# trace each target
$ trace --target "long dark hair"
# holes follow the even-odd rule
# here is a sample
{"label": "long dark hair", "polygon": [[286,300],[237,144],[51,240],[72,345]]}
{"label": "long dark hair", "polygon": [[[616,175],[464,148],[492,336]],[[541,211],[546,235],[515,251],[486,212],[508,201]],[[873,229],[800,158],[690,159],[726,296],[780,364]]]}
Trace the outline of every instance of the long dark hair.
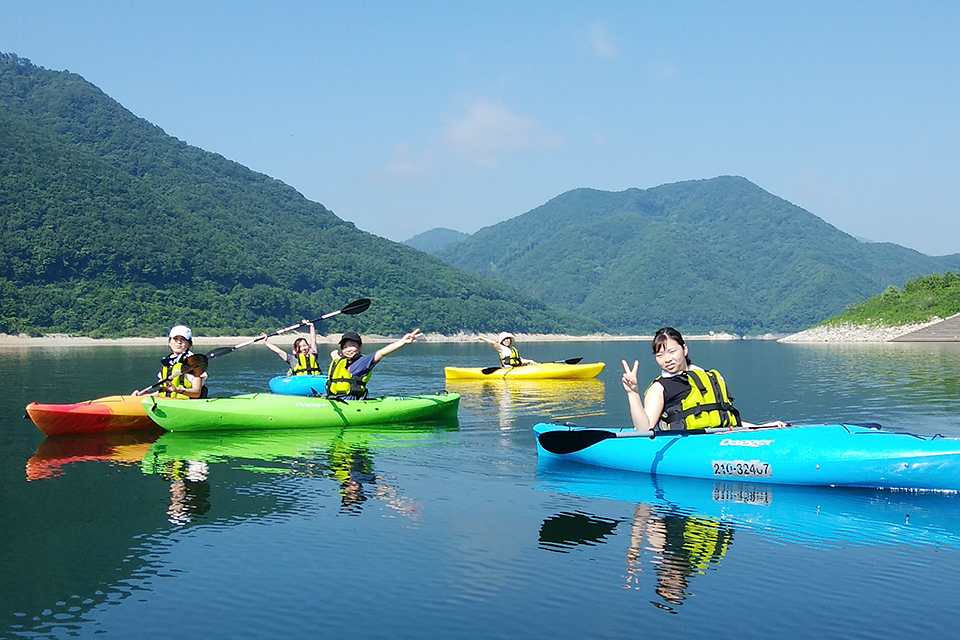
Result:
{"label": "long dark hair", "polygon": [[[672,327],[663,327],[656,332],[652,341],[652,350],[655,355],[664,348],[665,343],[669,338],[678,343],[681,347],[685,346],[685,342],[680,332]],[[692,363],[691,358],[687,354],[686,359],[688,365]]]}

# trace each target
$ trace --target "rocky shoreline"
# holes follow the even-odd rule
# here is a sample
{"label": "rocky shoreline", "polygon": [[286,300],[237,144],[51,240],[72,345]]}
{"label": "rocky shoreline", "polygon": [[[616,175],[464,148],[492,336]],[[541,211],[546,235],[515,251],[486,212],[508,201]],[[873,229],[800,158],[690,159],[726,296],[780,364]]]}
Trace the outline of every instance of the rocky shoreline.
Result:
{"label": "rocky shoreline", "polygon": [[787,343],[880,343],[889,341],[912,332],[942,321],[938,318],[928,322],[895,326],[842,324],[840,325],[816,327],[778,339],[777,341]]}
{"label": "rocky shoreline", "polygon": [[[933,322],[893,327],[883,326],[843,325],[831,327],[819,327],[786,336],[770,334],[762,336],[747,337],[721,332],[685,336],[688,341],[722,341],[748,339],[771,340],[788,343],[811,343],[834,342],[852,343],[867,342],[885,342],[902,335],[937,322]],[[20,335],[0,334],[0,348],[115,346],[166,346],[166,337],[102,339],[58,334],[35,337]],[[530,334],[516,333],[518,343],[565,342],[624,342],[649,341],[653,335],[614,335],[602,333],[580,336],[552,334]],[[253,336],[230,336],[212,337],[198,336],[194,342],[204,349],[220,346],[231,346],[248,340]],[[424,341],[438,343],[467,343],[476,341],[478,333],[459,333],[454,335],[426,334]],[[283,346],[292,345],[294,339],[304,334],[294,332],[272,338],[271,342]],[[364,334],[364,342],[373,344],[390,342],[400,336],[387,336],[372,334]],[[318,342],[335,345],[341,333],[318,336]]]}
{"label": "rocky shoreline", "polygon": [[[114,346],[165,346],[168,340],[164,337],[137,337],[106,339],[57,334],[35,337],[20,335],[0,334],[0,348]],[[595,334],[580,336],[553,334],[530,334],[516,333],[518,343],[553,342],[608,342],[649,341],[653,335],[623,335]],[[195,336],[194,343],[205,349],[210,347],[229,346],[245,342],[254,336]],[[477,341],[478,333],[461,333],[452,335],[434,334],[425,334],[425,342],[444,343],[469,343]],[[712,333],[687,337],[688,340],[737,340],[742,338],[733,334]],[[290,346],[297,337],[302,337],[305,333],[292,332],[270,338],[271,342],[280,346]],[[387,343],[397,339],[400,335],[363,334],[364,342],[370,344]],[[340,332],[326,335],[318,335],[318,342],[334,345],[340,340]],[[489,338],[494,338],[496,334],[483,334]]]}

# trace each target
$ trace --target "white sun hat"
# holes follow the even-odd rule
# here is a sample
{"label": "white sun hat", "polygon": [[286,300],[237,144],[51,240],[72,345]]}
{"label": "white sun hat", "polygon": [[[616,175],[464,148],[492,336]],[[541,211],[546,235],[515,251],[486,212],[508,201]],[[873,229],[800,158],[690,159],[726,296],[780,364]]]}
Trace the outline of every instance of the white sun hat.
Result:
{"label": "white sun hat", "polygon": [[188,341],[192,341],[192,331],[187,327],[183,325],[176,325],[169,331],[168,338],[181,337],[185,338]]}

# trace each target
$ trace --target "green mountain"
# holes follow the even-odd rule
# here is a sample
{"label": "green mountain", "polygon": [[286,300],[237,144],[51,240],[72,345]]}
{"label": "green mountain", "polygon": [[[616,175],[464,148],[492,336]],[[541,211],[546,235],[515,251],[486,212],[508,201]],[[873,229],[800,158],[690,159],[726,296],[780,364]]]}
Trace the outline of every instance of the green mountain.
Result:
{"label": "green mountain", "polygon": [[419,234],[403,242],[406,245],[427,253],[432,254],[442,249],[448,245],[461,241],[467,238],[470,234],[465,233],[441,227],[442,228],[435,228]]}
{"label": "green mountain", "polygon": [[599,320],[612,332],[650,332],[666,324],[694,332],[713,330],[750,334],[797,331],[842,312],[846,307],[918,275],[958,268],[960,255],[933,257],[890,243],[862,243],[810,213],[767,192],[743,178],[727,176],[613,193],[588,189],[571,190],[516,218],[480,230],[464,240],[435,252],[437,256],[456,266],[503,281],[549,303]]}
{"label": "green mountain", "polygon": [[275,328],[341,308],[348,301],[367,296],[375,302],[362,316],[338,318],[331,331],[349,328],[365,332],[398,333],[417,327],[430,332],[521,330],[580,334],[602,330],[600,323],[547,305],[502,283],[459,270],[414,249],[359,230],[285,184],[212,153],[185,144],[133,114],[76,74],[46,70],[12,54],[0,54],[0,332],[69,333],[95,336],[160,335],[172,324],[184,322],[203,334],[247,334]]}

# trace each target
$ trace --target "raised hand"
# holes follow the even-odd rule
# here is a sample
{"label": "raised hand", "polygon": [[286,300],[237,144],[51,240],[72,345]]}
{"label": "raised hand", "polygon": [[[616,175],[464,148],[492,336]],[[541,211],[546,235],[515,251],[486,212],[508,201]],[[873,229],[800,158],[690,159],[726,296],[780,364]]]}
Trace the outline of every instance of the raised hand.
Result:
{"label": "raised hand", "polygon": [[635,393],[639,394],[638,379],[638,370],[639,364],[637,360],[635,360],[631,369],[626,360],[621,360],[622,365],[624,372],[621,379],[624,390],[628,393]]}

